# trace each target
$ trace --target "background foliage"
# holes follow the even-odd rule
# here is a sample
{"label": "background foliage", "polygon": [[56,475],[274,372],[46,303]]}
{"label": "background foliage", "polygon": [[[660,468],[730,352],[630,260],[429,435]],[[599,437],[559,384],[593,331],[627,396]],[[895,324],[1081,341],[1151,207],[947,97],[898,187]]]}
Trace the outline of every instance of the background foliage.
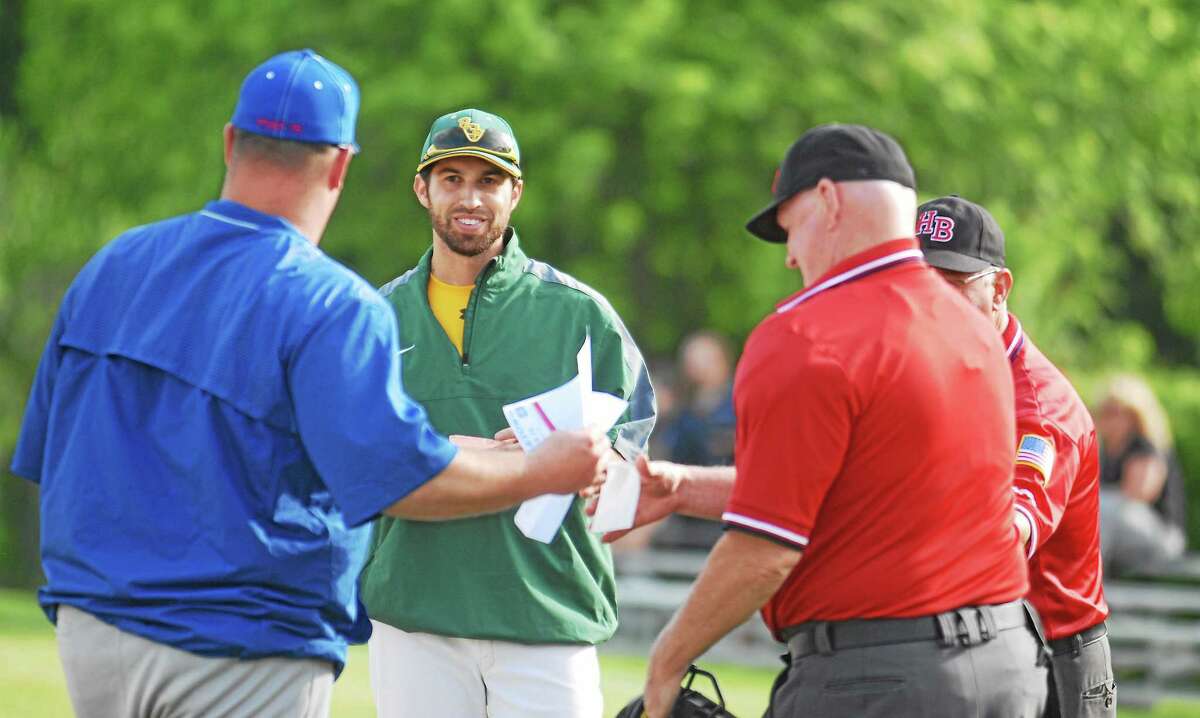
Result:
{"label": "background foliage", "polygon": [[[483,107],[509,118],[522,144],[529,183],[515,220],[527,249],[605,292],[650,354],[669,355],[682,333],[707,325],[741,339],[778,299],[799,287],[777,248],[750,239],[741,223],[766,201],[775,164],[791,141],[813,123],[844,120],[878,126],[902,140],[917,171],[923,197],[955,192],[989,205],[1008,233],[1010,262],[1017,278],[1013,307],[1044,351],[1086,386],[1112,368],[1151,373],[1171,412],[1195,499],[1200,499],[1200,295],[1193,282],[1200,264],[1200,204],[1197,6],[1182,2],[927,0],[918,11],[906,1],[529,0],[379,0],[369,3],[81,0],[0,0],[0,458],[7,465],[31,375],[61,293],[88,255],[125,227],[193,209],[218,193],[222,171],[219,137],[245,72],[274,52],[309,45],[351,70],[365,91],[358,138],[365,152],[353,162],[348,189],[322,247],[379,284],[411,265],[429,242],[428,225],[409,188],[421,141],[432,117],[465,106]],[[36,493],[24,481],[0,480],[0,581],[35,581]]]}

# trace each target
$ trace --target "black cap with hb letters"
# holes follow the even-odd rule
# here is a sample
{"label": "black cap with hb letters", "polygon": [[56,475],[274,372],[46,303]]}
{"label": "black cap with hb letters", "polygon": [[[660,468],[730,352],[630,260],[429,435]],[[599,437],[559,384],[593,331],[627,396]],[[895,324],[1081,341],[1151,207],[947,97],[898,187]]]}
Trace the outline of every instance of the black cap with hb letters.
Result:
{"label": "black cap with hb letters", "polygon": [[814,127],[803,134],[789,149],[777,173],[773,188],[773,202],[749,220],[746,226],[751,233],[767,241],[781,243],[787,242],[787,235],[777,222],[777,209],[784,201],[814,186],[824,177],[836,182],[874,180],[889,180],[912,189],[916,188],[915,176],[902,148],[893,138],[878,130],[861,125],[841,124],[828,124]]}
{"label": "black cap with hb letters", "polygon": [[960,272],[977,272],[993,267],[1005,267],[1005,238],[997,222],[985,208],[956,195],[950,195],[929,201],[918,207],[916,233],[927,262],[936,268]]}

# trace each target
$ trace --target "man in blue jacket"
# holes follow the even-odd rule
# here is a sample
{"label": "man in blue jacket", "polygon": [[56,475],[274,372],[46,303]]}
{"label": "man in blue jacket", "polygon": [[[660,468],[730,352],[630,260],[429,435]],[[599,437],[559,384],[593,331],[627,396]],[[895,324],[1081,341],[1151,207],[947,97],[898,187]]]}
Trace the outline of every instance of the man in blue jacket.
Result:
{"label": "man in blue jacket", "polygon": [[365,642],[371,629],[355,588],[368,544],[368,521],[381,513],[425,521],[495,511],[544,492],[573,492],[594,483],[608,442],[599,433],[561,432],[536,452],[460,450],[434,431],[401,386],[397,325],[391,307],[364,281],[316,248],[339,197],[355,144],[359,92],[350,74],[309,49],[272,57],[246,78],[224,140],[227,173],[221,198],[194,212],[130,230],[111,242],[86,264],[65,295],[34,382],[11,469],[41,486],[42,562],[48,580],[39,601],[57,628],[59,648],[74,709],[79,716],[186,715],[327,716],[332,682],[344,663],[347,644]]}

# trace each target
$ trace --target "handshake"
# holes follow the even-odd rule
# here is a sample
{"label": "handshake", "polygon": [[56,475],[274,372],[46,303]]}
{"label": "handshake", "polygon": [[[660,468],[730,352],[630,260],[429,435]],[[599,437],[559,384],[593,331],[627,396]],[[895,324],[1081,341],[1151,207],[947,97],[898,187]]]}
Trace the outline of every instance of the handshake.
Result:
{"label": "handshake", "polygon": [[[448,438],[460,449],[453,461],[440,473],[383,512],[400,519],[434,521],[498,512],[544,494],[578,494],[586,498],[598,494],[606,479],[606,470],[610,462],[622,460],[611,447],[607,435],[598,429],[552,431],[533,451],[523,452],[511,429],[505,429],[490,438],[455,435]],[[633,522],[635,528],[660,520],[673,512],[698,517],[718,520],[731,492],[735,473],[733,467],[696,467],[649,460],[642,454],[634,462],[640,481],[640,493]],[[605,533],[605,542],[619,539],[627,530]]]}
{"label": "handshake", "polygon": [[[654,523],[674,513],[715,520],[719,519],[731,492],[735,474],[734,467],[697,467],[649,459],[641,453],[632,461],[640,480],[640,491],[632,528],[604,533],[604,542],[611,542],[621,538],[633,529]],[[525,458],[531,484],[542,487],[532,495],[544,493],[577,493],[586,498],[598,494],[606,479],[606,469],[610,463],[623,460],[610,446],[604,433],[585,431],[556,431]],[[505,428],[491,439],[452,434],[449,439],[460,448],[494,454],[499,451],[521,452],[512,428]],[[588,508],[589,515],[594,509],[594,505]]]}

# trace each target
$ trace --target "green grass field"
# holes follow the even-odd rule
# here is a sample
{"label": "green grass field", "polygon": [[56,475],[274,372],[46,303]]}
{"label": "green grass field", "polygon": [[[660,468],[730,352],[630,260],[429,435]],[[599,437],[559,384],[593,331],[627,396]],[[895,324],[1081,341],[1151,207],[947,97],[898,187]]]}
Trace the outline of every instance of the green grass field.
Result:
{"label": "green grass field", "polygon": [[[70,706],[57,656],[52,627],[44,618],[32,595],[26,592],[0,591],[0,664],[5,668],[0,674],[0,716],[7,718],[57,718],[70,715]],[[743,718],[761,715],[765,707],[767,693],[774,677],[773,671],[727,665],[704,666],[718,674],[730,711]],[[346,670],[335,685],[332,714],[335,718],[366,718],[375,715],[370,695],[366,650],[362,645],[352,648]],[[602,658],[603,688],[607,715],[614,715],[621,706],[641,690],[646,661],[642,657],[604,654]],[[1164,702],[1151,712],[1121,710],[1121,718],[1193,718],[1200,715],[1200,706]]]}

